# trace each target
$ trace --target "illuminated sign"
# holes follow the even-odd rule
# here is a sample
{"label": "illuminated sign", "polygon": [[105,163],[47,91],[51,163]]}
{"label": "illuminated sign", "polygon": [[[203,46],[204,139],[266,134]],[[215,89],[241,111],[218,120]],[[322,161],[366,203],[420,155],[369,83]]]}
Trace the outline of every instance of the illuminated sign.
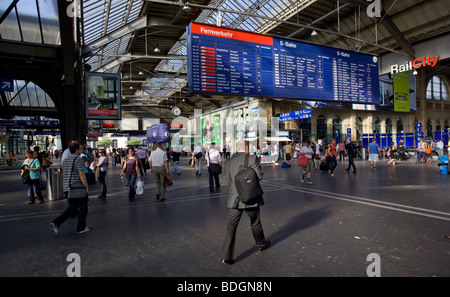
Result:
{"label": "illuminated sign", "polygon": [[191,23],[187,28],[188,70],[188,86],[191,93],[223,94],[239,96],[250,96],[327,101],[350,102],[370,104],[379,104],[379,73],[377,56],[335,48],[279,38],[266,35],[196,23]]}
{"label": "illuminated sign", "polygon": [[391,74],[407,71],[414,69],[418,69],[422,67],[430,66],[432,67],[436,66],[439,56],[438,54],[436,57],[431,57],[429,56],[421,58],[417,58],[412,61],[413,62],[410,61],[405,64],[399,65],[397,64],[391,65]]}

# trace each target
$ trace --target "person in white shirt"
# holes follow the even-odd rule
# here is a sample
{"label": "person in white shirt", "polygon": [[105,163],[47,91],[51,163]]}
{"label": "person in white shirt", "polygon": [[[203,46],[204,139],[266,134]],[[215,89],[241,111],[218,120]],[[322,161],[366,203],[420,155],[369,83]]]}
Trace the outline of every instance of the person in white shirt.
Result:
{"label": "person in white shirt", "polygon": [[219,175],[221,171],[222,165],[222,158],[218,149],[215,145],[215,142],[212,142],[210,148],[206,154],[205,157],[209,175],[209,184],[210,192],[214,192],[214,183],[215,181],[216,189],[219,190],[220,186]]}
{"label": "person in white shirt", "polygon": [[305,143],[305,146],[302,147],[300,151],[300,155],[302,156],[306,156],[308,160],[307,159],[307,163],[305,167],[303,167],[303,172],[301,176],[301,180],[303,184],[305,181],[304,176],[307,175],[307,184],[312,185],[313,183],[310,178],[311,176],[311,170],[312,170],[314,166],[313,157],[315,154],[312,148],[311,147],[311,143],[308,139]]}
{"label": "person in white shirt", "polygon": [[204,152],[202,147],[200,143],[198,143],[193,152],[195,159],[195,165],[196,175],[201,175],[203,159],[204,157]]}
{"label": "person in white shirt", "polygon": [[164,201],[165,197],[166,187],[163,185],[165,177],[169,175],[169,171],[167,154],[162,148],[162,143],[158,141],[156,144],[156,150],[152,151],[150,156],[148,159],[151,173],[155,175],[156,187],[156,199],[160,201]]}
{"label": "person in white shirt", "polygon": [[70,140],[69,147],[65,150],[64,151],[61,158],[61,164],[63,164],[63,162],[65,159],[71,155],[70,150],[69,151],[70,144],[75,143],[79,143],[79,140],[75,138],[74,138]]}
{"label": "person in white shirt", "polygon": [[439,159],[442,155],[443,157],[444,143],[440,140],[442,139],[438,139],[436,143],[436,150],[439,156]]}

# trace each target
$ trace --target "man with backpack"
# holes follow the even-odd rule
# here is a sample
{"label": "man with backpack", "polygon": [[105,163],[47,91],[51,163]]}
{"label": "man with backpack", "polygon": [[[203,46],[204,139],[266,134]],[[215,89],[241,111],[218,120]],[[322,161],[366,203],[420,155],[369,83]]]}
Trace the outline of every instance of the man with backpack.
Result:
{"label": "man with backpack", "polygon": [[249,215],[251,224],[252,233],[259,251],[260,252],[270,247],[270,240],[266,240],[260,218],[260,208],[264,203],[262,195],[258,197],[250,202],[245,203],[240,200],[235,178],[237,174],[241,172],[242,166],[247,162],[247,168],[251,168],[256,174],[258,181],[263,178],[263,171],[261,166],[259,157],[254,155],[250,155],[245,152],[245,140],[239,140],[236,146],[237,152],[226,164],[228,170],[226,170],[229,182],[229,186],[228,201],[227,205],[229,209],[227,225],[224,242],[222,250],[222,263],[227,264],[234,264],[235,239],[237,229],[243,210]]}

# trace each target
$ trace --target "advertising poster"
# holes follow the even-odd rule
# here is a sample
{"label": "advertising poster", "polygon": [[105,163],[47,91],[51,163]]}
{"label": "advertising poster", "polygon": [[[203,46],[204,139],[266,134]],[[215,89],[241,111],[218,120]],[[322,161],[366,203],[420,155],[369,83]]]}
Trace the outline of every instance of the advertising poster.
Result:
{"label": "advertising poster", "polygon": [[394,111],[399,112],[410,112],[410,100],[409,89],[410,91],[409,82],[409,76],[408,72],[397,73],[393,74],[394,82]]}
{"label": "advertising poster", "polygon": [[121,119],[121,99],[120,78],[120,74],[99,73],[87,72],[85,78],[86,119],[102,119],[104,120]]}
{"label": "advertising poster", "polygon": [[101,120],[87,120],[87,130],[88,128],[87,135],[88,137],[95,136],[103,136],[103,121]]}
{"label": "advertising poster", "polygon": [[217,145],[221,143],[220,130],[220,115],[216,115],[212,116],[208,116],[202,119],[202,144],[209,144],[214,141]]}

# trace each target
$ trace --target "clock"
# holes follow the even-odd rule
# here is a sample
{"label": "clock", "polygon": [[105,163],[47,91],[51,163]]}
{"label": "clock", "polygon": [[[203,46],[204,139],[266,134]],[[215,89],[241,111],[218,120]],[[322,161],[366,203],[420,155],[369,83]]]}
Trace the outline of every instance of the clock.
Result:
{"label": "clock", "polygon": [[178,107],[176,106],[171,109],[173,110],[171,110],[173,115],[178,116],[181,114],[181,109]]}

